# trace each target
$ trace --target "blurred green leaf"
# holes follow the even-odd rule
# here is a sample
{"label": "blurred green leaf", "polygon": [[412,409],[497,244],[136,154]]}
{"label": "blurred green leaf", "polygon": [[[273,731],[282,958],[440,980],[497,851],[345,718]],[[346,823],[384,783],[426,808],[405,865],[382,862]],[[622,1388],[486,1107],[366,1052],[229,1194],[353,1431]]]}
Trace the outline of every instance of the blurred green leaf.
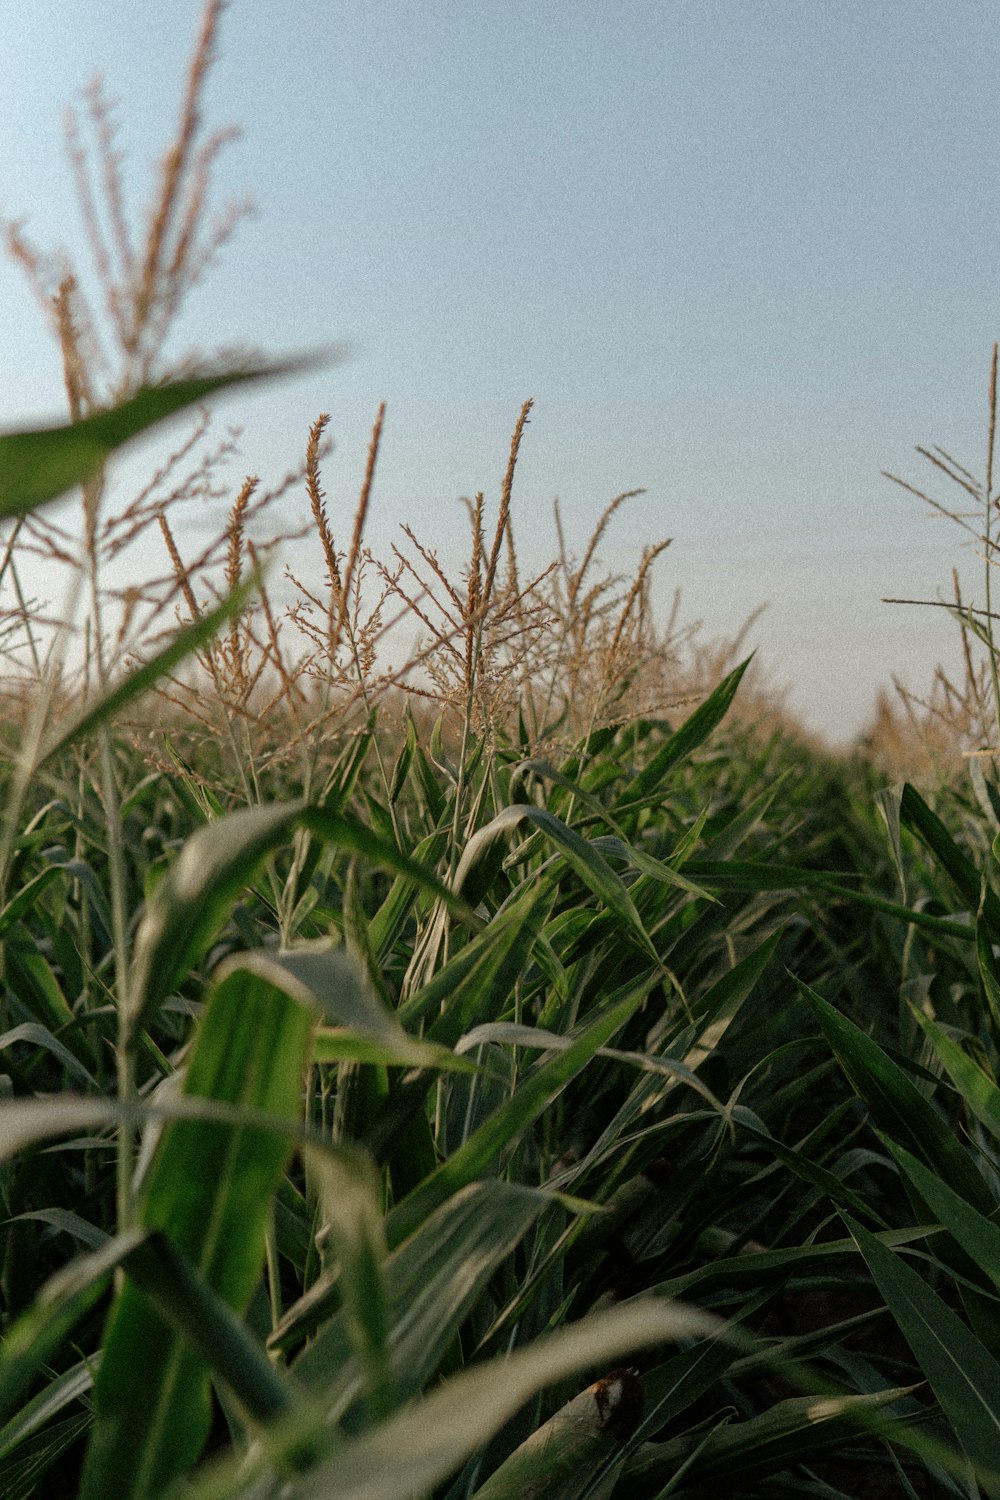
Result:
{"label": "blurred green leaf", "polygon": [[0,1420],[9,1419],[19,1398],[38,1372],[57,1352],[81,1319],[94,1307],[106,1290],[113,1272],[127,1255],[146,1238],[146,1231],[138,1230],[115,1236],[99,1249],[72,1261],[44,1285],[30,1308],[11,1324],[0,1347]]}
{"label": "blurred green leaf", "polygon": [[[387,1258],[384,1269],[389,1354],[396,1397],[402,1403],[415,1397],[433,1380],[461,1327],[497,1272],[553,1198],[542,1191],[498,1181],[472,1183],[436,1210],[415,1233]],[[330,1273],[315,1284],[297,1307],[291,1308],[271,1343],[284,1348],[292,1338],[299,1340],[322,1323],[293,1366],[294,1374],[348,1426],[352,1426],[352,1410],[363,1387],[346,1310],[324,1318],[339,1279]]]}
{"label": "blurred green leaf", "polygon": [[627,1370],[618,1370],[587,1387],[535,1430],[474,1493],[478,1500],[524,1500],[525,1496],[544,1495],[547,1500],[577,1500],[611,1461],[616,1458],[641,1415],[644,1393],[636,1376]]}
{"label": "blurred green leaf", "polygon": [[239,891],[251,881],[255,870],[264,857],[288,839],[304,804],[294,802],[283,805],[257,807],[237,812],[201,828],[187,839],[180,853],[150,899],[136,935],[129,985],[130,1026],[133,1036],[192,967],[210,941]]}
{"label": "blurred green leaf", "polygon": [[909,1396],[916,1386],[904,1386],[869,1394],[808,1395],[780,1400],[763,1413],[743,1421],[720,1423],[707,1434],[699,1432],[658,1443],[644,1444],[626,1463],[622,1482],[631,1500],[655,1500],[668,1482],[683,1470],[683,1493],[722,1493],[725,1486],[757,1482],[799,1464],[807,1464],[849,1442],[858,1432],[859,1423]]}
{"label": "blurred green leaf", "polygon": [[[208,1362],[147,1297],[130,1281],[118,1296],[105,1338],[103,1362],[96,1389],[98,1415],[86,1462],[83,1490],[84,1500],[102,1500],[111,1493],[145,1500],[197,1459],[210,1429]],[[234,1127],[207,1120],[175,1120],[166,1125],[144,1185],[141,1212],[143,1228],[163,1230],[212,1291],[239,1313],[244,1310],[260,1274],[272,1197],[290,1149],[287,1138],[256,1126]],[[313,1013],[297,999],[254,974],[235,969],[212,992],[198,1030],[184,1084],[184,1093],[280,1115],[292,1122],[298,1118]],[[252,831],[261,839],[267,826],[255,821]]]}
{"label": "blurred green leaf", "polygon": [[23,515],[95,476],[114,451],[153,426],[231,386],[256,382],[305,369],[314,361],[306,359],[194,377],[145,388],[115,407],[89,416],[69,425],[0,435],[0,516]]}
{"label": "blurred green leaf", "polygon": [[[385,1272],[386,1253],[378,1175],[371,1161],[361,1153],[333,1155],[312,1150],[305,1155],[311,1181],[317,1192],[321,1219],[320,1235],[328,1235],[337,1254],[338,1290],[342,1300],[342,1317],[360,1376],[360,1383],[370,1418],[374,1423],[387,1417],[396,1406],[395,1379],[389,1347],[389,1324],[387,1278]],[[329,1410],[329,1392],[324,1405]]]}
{"label": "blurred green leaf", "polygon": [[409,1036],[393,1013],[387,1009],[369,987],[360,966],[343,951],[323,946],[279,951],[260,949],[236,955],[220,964],[215,977],[220,981],[235,970],[250,973],[299,997],[329,1022],[340,1025],[344,1031],[318,1030],[313,1049],[314,1060],[330,1060],[335,1056],[408,1067],[452,1068],[456,1071],[475,1071],[468,1060],[455,1057],[448,1049]]}
{"label": "blurred green leaf", "polygon": [[[408,1500],[427,1494],[477,1450],[539,1390],[589,1366],[609,1363],[639,1348],[719,1332],[719,1322],[700,1310],[648,1300],[591,1316],[497,1362],[489,1362],[456,1375],[370,1432],[336,1445],[329,1457],[309,1472],[288,1481],[285,1500]],[[264,1458],[251,1467],[224,1462],[184,1489],[174,1488],[165,1500],[230,1500],[264,1467]],[[297,1451],[308,1433],[295,1423],[288,1430],[274,1429],[265,1441],[265,1458],[277,1463],[284,1453]]]}
{"label": "blurred green leaf", "polygon": [[213,609],[202,615],[199,619],[177,631],[166,646],[147,661],[131,669],[123,679],[109,686],[64,725],[42,748],[36,770],[88,735],[97,727],[112,720],[124,707],[140,698],[215,635],[221,624],[239,614],[247,605],[260,580],[254,575],[236,587]]}
{"label": "blurred green leaf", "polygon": [[0,1052],[16,1044],[28,1044],[48,1052],[64,1065],[65,1069],[86,1085],[96,1090],[98,1086],[92,1074],[46,1027],[34,1022],[26,1022],[0,1035]]}

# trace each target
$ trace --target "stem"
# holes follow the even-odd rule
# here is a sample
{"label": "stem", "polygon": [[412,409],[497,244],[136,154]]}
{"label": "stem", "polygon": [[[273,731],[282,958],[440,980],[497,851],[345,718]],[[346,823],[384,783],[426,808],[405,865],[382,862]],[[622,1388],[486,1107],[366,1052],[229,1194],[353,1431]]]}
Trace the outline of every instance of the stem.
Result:
{"label": "stem", "polygon": [[994,710],[998,733],[1000,737],[1000,678],[998,674],[997,657],[993,628],[991,602],[991,571],[993,564],[991,559],[992,537],[992,479],[996,429],[998,346],[995,342],[992,351],[989,402],[989,421],[985,486],[985,598],[986,628],[989,644],[989,660]]}

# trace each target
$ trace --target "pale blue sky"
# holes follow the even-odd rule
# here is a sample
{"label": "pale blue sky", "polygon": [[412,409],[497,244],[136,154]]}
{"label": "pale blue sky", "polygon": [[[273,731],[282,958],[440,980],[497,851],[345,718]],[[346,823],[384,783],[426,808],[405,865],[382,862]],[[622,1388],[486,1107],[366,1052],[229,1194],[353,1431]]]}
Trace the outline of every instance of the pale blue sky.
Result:
{"label": "pale blue sky", "polygon": [[[377,402],[389,407],[369,540],[383,549],[405,519],[446,556],[465,542],[459,496],[483,488],[494,503],[520,401],[535,397],[514,499],[522,550],[549,557],[553,495],[580,550],[604,505],[622,488],[647,487],[618,519],[602,558],[627,570],[648,540],[675,538],[659,569],[663,601],[680,585],[688,616],[728,634],[761,602],[771,604],[752,637],[806,719],[838,738],[859,730],[890,671],[923,688],[939,658],[954,661],[954,631],[943,612],[892,609],[881,594],[935,596],[956,561],[977,570],[954,534],[878,475],[884,466],[923,481],[914,444],[939,442],[973,469],[981,469],[989,350],[997,331],[998,180],[994,84],[1000,70],[1000,22],[994,4],[965,0],[618,0],[417,0],[346,4],[333,0],[232,0],[208,94],[211,124],[240,123],[246,136],[223,160],[220,198],[252,190],[259,209],[189,310],[177,348],[246,341],[277,352],[346,339],[352,362],[229,404],[225,417],[245,421],[244,466],[275,478],[298,460],[311,419],[329,409],[338,450],[326,468],[334,521],[346,529]],[[82,242],[60,145],[61,111],[96,68],[122,103],[123,136],[139,201],[171,128],[200,10],[198,0],[173,0],[153,12],[100,0],[30,0],[5,14],[6,79],[0,101],[0,203],[44,242]],[[14,270],[0,265],[1,426],[55,416],[62,402],[58,363]]]}

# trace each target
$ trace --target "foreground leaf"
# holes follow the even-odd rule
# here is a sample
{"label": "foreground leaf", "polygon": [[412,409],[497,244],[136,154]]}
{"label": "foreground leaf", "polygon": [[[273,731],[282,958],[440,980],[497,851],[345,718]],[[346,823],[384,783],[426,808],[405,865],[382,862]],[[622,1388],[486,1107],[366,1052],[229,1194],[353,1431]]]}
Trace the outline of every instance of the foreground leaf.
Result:
{"label": "foreground leaf", "polygon": [[0,516],[23,515],[95,476],[114,451],[153,426],[231,386],[281,375],[306,367],[304,362],[294,361],[179,380],[145,388],[117,406],[64,426],[0,435]]}
{"label": "foreground leaf", "polygon": [[[394,1387],[400,1402],[414,1398],[434,1376],[467,1317],[490,1281],[552,1199],[542,1191],[500,1181],[472,1183],[443,1205],[386,1261],[384,1274],[388,1312],[388,1341]],[[349,1426],[350,1408],[362,1386],[358,1363],[351,1358],[351,1338],[345,1311],[327,1320],[294,1364],[294,1374]],[[271,1343],[282,1348],[292,1335],[299,1340],[317,1325],[337,1281],[331,1273],[320,1280],[289,1314]]]}
{"label": "foreground leaf", "polygon": [[[129,1282],[121,1292],[111,1316],[97,1388],[97,1420],[85,1467],[83,1495],[89,1500],[118,1495],[144,1500],[197,1460],[210,1426],[209,1364],[143,1292]],[[165,1231],[208,1286],[236,1311],[243,1312],[260,1274],[272,1196],[289,1151],[289,1139],[256,1126],[235,1127],[207,1121],[168,1122],[148,1174],[141,1210],[143,1227]],[[297,1120],[313,1014],[297,1000],[255,975],[236,970],[212,992],[195,1042],[183,1091],[198,1095]]]}
{"label": "foreground leaf", "polygon": [[[420,1500],[487,1442],[537,1391],[592,1365],[612,1362],[636,1349],[687,1338],[718,1335],[724,1326],[710,1315],[693,1308],[646,1300],[595,1315],[535,1342],[530,1348],[460,1373],[380,1426],[356,1439],[337,1444],[329,1457],[309,1472],[290,1481],[282,1492],[287,1500]],[[226,1462],[194,1483],[170,1490],[168,1500],[228,1500],[239,1495],[253,1474],[263,1471],[264,1456],[254,1467]],[[286,1453],[298,1452],[308,1433],[296,1426],[276,1429],[267,1439],[266,1458],[278,1464]]]}

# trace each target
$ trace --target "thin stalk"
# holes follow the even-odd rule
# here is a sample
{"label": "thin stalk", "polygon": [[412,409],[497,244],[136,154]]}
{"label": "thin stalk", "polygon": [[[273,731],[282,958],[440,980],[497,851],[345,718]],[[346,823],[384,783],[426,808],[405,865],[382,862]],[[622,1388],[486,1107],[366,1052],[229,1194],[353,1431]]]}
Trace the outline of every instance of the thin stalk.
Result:
{"label": "thin stalk", "polygon": [[[136,1039],[131,1033],[129,988],[128,905],[120,795],[116,776],[112,730],[106,721],[99,729],[100,773],[108,846],[110,904],[118,1026],[116,1057],[116,1078],[119,1101],[127,1107],[136,1099]],[[84,509],[87,525],[86,559],[94,637],[93,641],[98,691],[103,693],[109,684],[104,652],[103,615],[100,593],[96,523],[104,481],[102,474],[84,492]],[[133,1226],[135,1211],[133,1187],[134,1126],[124,1117],[117,1128],[116,1191],[118,1230],[122,1233]]]}
{"label": "thin stalk", "polygon": [[20,816],[40,758],[42,744],[49,724],[52,706],[58,685],[62,678],[71,629],[71,622],[76,615],[81,583],[81,573],[74,572],[62,624],[58,628],[46,661],[42,680],[30,711],[14,766],[10,785],[6,792],[0,832],[0,909],[6,904],[11,870],[16,842],[20,828]]}
{"label": "thin stalk", "polygon": [[[136,1097],[136,1039],[130,1035],[128,992],[129,976],[126,911],[126,891],[119,796],[115,774],[111,730],[104,724],[100,732],[102,785],[109,845],[109,865],[112,929],[115,957],[115,981],[118,1015],[118,1042],[116,1052],[116,1080],[119,1100],[126,1105],[133,1103]],[[116,1186],[118,1229],[122,1233],[134,1225],[133,1168],[134,1132],[132,1124],[124,1118],[117,1129]]]}
{"label": "thin stalk", "polygon": [[989,402],[989,419],[985,485],[985,584],[984,597],[987,633],[989,646],[989,664],[995,717],[998,735],[1000,740],[1000,674],[998,668],[991,607],[992,535],[992,481],[996,431],[998,346],[995,341],[992,351]]}
{"label": "thin stalk", "polygon": [[272,1331],[277,1329],[283,1315],[283,1303],[281,1289],[278,1244],[273,1213],[267,1227],[265,1237],[267,1285],[271,1312]]}

